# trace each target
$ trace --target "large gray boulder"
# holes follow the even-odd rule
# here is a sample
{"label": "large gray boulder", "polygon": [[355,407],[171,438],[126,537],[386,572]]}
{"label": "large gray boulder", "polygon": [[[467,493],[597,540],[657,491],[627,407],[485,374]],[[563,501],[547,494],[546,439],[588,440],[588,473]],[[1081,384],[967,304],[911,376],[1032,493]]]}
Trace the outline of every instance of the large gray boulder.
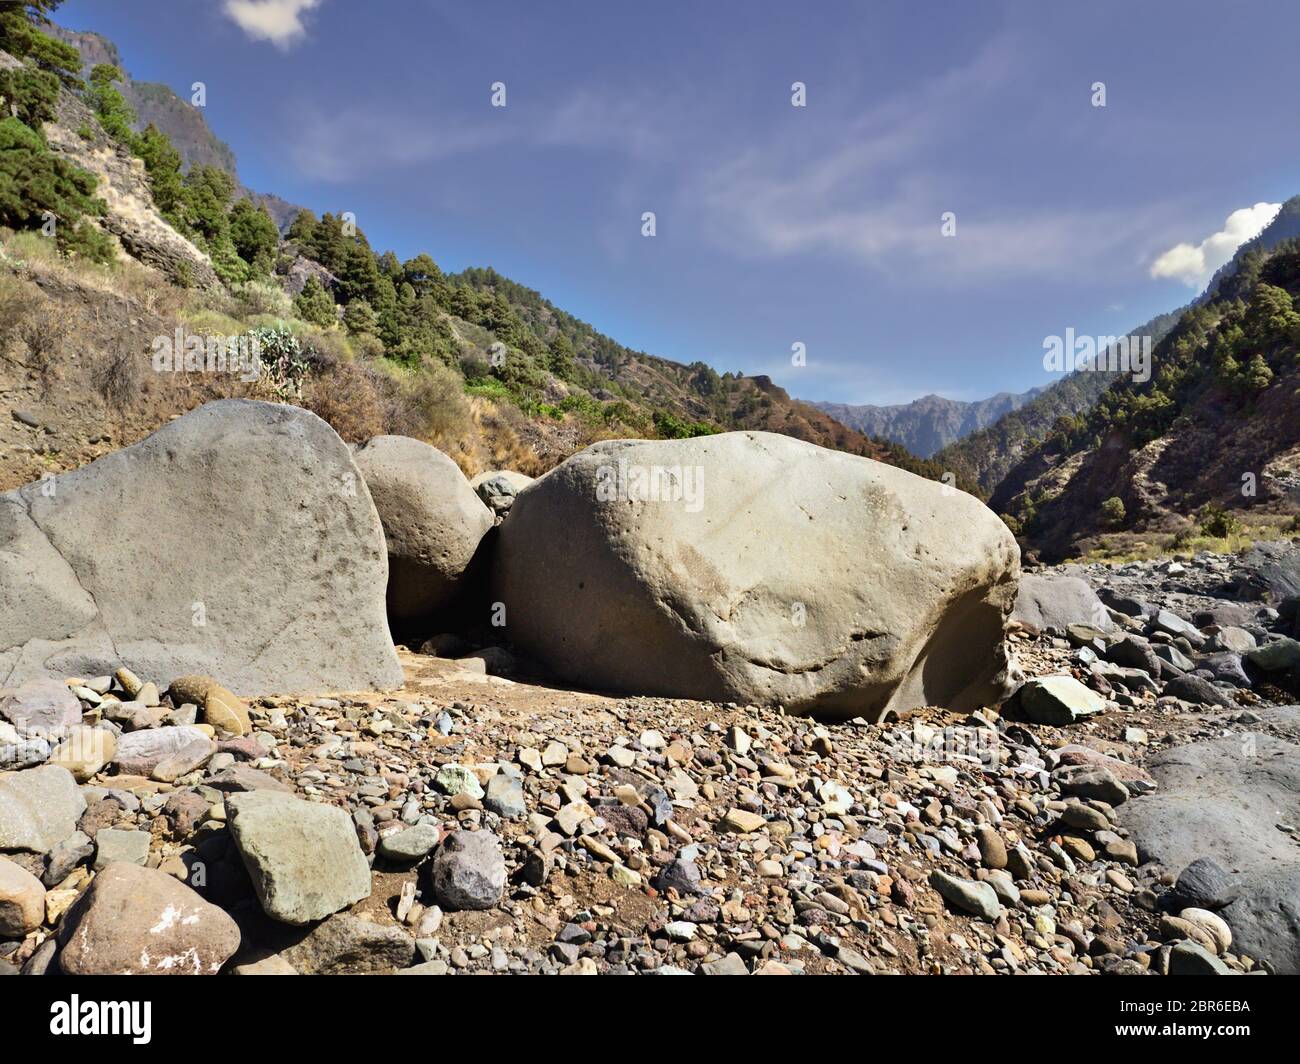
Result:
{"label": "large gray boulder", "polygon": [[1260,601],[1271,604],[1280,603],[1292,596],[1300,595],[1300,548],[1289,542],[1262,542],[1256,544],[1237,559],[1233,589],[1239,599]]}
{"label": "large gray boulder", "polygon": [[1232,887],[1238,896],[1219,913],[1228,923],[1233,935],[1233,951],[1264,961],[1277,974],[1300,975],[1300,860],[1291,863],[1257,867],[1235,878]]}
{"label": "large gray boulder", "polygon": [[1134,799],[1124,807],[1123,819],[1143,860],[1154,860],[1176,873],[1200,857],[1209,857],[1229,872],[1240,872],[1258,866],[1296,860],[1296,842],[1276,828],[1279,822],[1300,823],[1300,746],[1263,734],[1248,733],[1170,748],[1152,755],[1145,766],[1159,786],[1154,793]]}
{"label": "large gray boulder", "polygon": [[39,675],[92,675],[113,672],[121,663],[163,685],[184,674],[212,675],[237,692],[260,693],[386,688],[401,685],[402,673],[387,628],[382,591],[387,575],[382,527],[347,447],[324,421],[297,407],[228,399],[204,405],[130,447],[68,474],[0,496],[0,685]]}
{"label": "large gray boulder", "polygon": [[890,466],[771,433],[737,432],[687,440],[601,442],[578,453],[520,494],[501,530],[493,565],[493,598],[505,605],[506,633],[515,646],[562,677],[592,688],[769,705],[848,718],[933,704],[964,708],[995,702],[1008,694],[1009,666],[1002,630],[1016,593],[1019,557],[1015,540],[999,519],[972,496]]}
{"label": "large gray boulder", "polygon": [[1156,793],[1131,800],[1120,812],[1143,860],[1153,860],[1176,872],[1206,857],[1232,874],[1220,891],[1234,900],[1219,911],[1233,933],[1233,950],[1261,960],[1279,974],[1300,974],[1300,869],[1294,840],[1278,828],[1279,824],[1295,824],[1300,817],[1300,747],[1272,736],[1251,733],[1232,735],[1156,753],[1147,764],[1160,787]]}
{"label": "large gray boulder", "polygon": [[389,615],[395,625],[413,624],[434,616],[453,602],[482,538],[493,525],[493,515],[476,494],[457,465],[448,456],[430,445],[404,436],[378,436],[355,451],[356,466],[361,470],[383,524],[389,565],[387,597]]}
{"label": "large gray boulder", "polygon": [[1107,610],[1091,587],[1082,579],[1072,576],[1024,573],[1021,577],[1011,619],[1040,632],[1050,628],[1063,632],[1072,624],[1089,624],[1106,632],[1115,626]]}

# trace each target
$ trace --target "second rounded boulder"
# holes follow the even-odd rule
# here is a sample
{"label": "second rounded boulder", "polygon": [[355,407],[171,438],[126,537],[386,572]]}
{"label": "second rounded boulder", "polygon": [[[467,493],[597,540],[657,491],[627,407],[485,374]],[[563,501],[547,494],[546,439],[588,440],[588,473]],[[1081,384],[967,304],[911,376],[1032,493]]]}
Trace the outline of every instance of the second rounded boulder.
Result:
{"label": "second rounded boulder", "polygon": [[482,538],[493,525],[493,515],[476,494],[457,465],[449,457],[430,445],[404,436],[378,436],[357,449],[354,456],[379,513],[387,544],[389,568],[387,600],[390,623],[407,626],[435,615],[454,601]]}
{"label": "second rounded boulder", "polygon": [[500,531],[493,562],[494,598],[504,604],[506,633],[515,646],[562,677],[598,689],[769,705],[844,718],[933,704],[965,709],[1005,698],[1013,675],[1002,633],[1016,594],[1020,555],[1013,536],[996,516],[971,495],[890,466],[767,432],[734,432],[683,441],[603,441],[575,455],[520,494]]}

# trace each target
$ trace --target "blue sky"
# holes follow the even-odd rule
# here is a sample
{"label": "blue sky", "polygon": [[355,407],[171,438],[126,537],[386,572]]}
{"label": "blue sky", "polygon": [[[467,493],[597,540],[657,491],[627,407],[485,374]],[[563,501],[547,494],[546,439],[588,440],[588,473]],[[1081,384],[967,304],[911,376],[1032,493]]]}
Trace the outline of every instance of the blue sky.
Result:
{"label": "blue sky", "polygon": [[[1050,3],[986,2],[655,3],[399,0],[68,0],[56,15],[65,26],[98,30],[116,41],[134,78],[166,81],[188,98],[192,81],[206,83],[208,123],[235,149],[245,183],[320,210],[352,210],[374,245],[407,257],[426,250],[447,270],[490,264],[624,343],[665,357],[772,376],[797,397],[848,402],[900,403],[929,392],[967,400],[1046,383],[1042,341],[1055,333],[1120,334],[1194,296],[1199,279],[1267,217],[1267,209],[1230,214],[1300,193],[1300,149],[1290,117],[1300,112],[1294,55],[1300,12],[1293,0]],[[792,82],[807,84],[807,107],[791,107]],[[657,236],[641,236],[642,212],[656,212]],[[505,82],[507,107],[491,107],[492,83]],[[790,365],[793,343],[806,344],[807,365]],[[956,236],[941,236],[941,216],[956,213]],[[1105,82],[1106,107],[1092,106],[1093,83]]]}

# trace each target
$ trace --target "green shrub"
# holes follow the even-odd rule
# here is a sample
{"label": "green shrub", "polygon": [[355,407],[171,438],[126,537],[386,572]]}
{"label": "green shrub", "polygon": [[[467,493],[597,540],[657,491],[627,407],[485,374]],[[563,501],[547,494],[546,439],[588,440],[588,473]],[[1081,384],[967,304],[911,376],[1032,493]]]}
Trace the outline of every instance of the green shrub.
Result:
{"label": "green shrub", "polygon": [[316,276],[311,276],[293,302],[294,310],[301,319],[309,323],[324,327],[335,325],[338,320],[335,301]]}
{"label": "green shrub", "polygon": [[52,121],[55,117],[59,86],[58,78],[53,74],[26,66],[10,69],[0,70],[0,108],[35,130],[39,130],[44,122]]}
{"label": "green shrub", "polygon": [[0,223],[16,229],[35,229],[45,225],[47,213],[54,216],[54,238],[60,250],[104,263],[112,261],[115,245],[106,235],[84,223],[82,218],[101,215],[106,207],[94,194],[97,182],[94,176],[52,152],[41,135],[15,118],[0,120]]}
{"label": "green shrub", "polygon": [[294,311],[294,304],[286,293],[274,282],[251,280],[237,287],[234,293],[238,303],[239,311],[243,316],[252,317],[263,315],[281,319],[289,317]]}
{"label": "green shrub", "polygon": [[264,377],[278,398],[287,401],[299,401],[302,396],[302,386],[309,367],[308,357],[300,340],[287,325],[280,324],[275,326],[263,326],[249,330],[246,336],[257,344]]}
{"label": "green shrub", "polygon": [[1239,519],[1222,507],[1212,503],[1207,505],[1200,511],[1200,530],[1203,535],[1219,538],[1226,538],[1242,531],[1244,527]]}
{"label": "green shrub", "polygon": [[1122,499],[1112,495],[1101,504],[1100,511],[1103,520],[1109,527],[1118,527],[1122,525],[1126,517],[1126,512]]}
{"label": "green shrub", "polygon": [[687,422],[666,411],[655,411],[653,417],[656,430],[661,438],[672,439],[691,438],[718,433],[719,429],[704,422]]}

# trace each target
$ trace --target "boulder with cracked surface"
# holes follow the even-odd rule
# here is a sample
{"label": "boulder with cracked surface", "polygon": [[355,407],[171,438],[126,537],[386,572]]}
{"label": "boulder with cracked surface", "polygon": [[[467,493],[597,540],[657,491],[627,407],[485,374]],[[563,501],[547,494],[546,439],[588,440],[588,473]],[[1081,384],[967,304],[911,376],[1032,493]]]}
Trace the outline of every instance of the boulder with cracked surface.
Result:
{"label": "boulder with cracked surface", "polygon": [[518,648],[565,679],[600,689],[758,704],[848,718],[937,704],[959,709],[995,703],[1008,694],[1012,672],[1004,640],[1004,622],[1016,595],[1020,552],[1005,525],[974,497],[896,468],[768,432],[734,432],[688,440],[599,442],[569,459],[519,495],[501,529],[493,563],[494,599],[506,605],[509,635]]}
{"label": "boulder with cracked surface", "polygon": [[0,683],[13,684],[36,675],[101,675],[122,665],[165,683],[185,674],[217,675],[237,693],[390,688],[401,684],[401,672],[387,626],[383,595],[387,569],[382,526],[349,450],[327,424],[303,409],[262,402],[227,400],[207,404],[169,424],[141,442],[46,483],[0,495]]}

